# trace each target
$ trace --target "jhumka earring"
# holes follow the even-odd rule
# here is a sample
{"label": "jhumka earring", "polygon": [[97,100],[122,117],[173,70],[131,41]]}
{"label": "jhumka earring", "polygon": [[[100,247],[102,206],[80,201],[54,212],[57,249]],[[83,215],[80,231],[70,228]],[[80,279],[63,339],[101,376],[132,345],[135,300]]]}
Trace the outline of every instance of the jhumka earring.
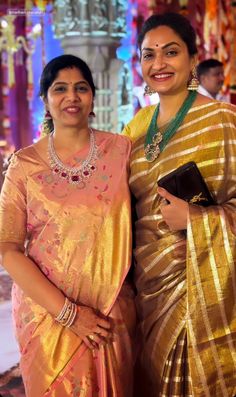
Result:
{"label": "jhumka earring", "polygon": [[47,120],[51,120],[52,118],[51,114],[50,114],[49,110],[46,110],[46,112],[44,116],[44,119]]}
{"label": "jhumka earring", "polygon": [[43,121],[42,125],[41,132],[43,136],[48,135],[52,132],[53,128],[53,124],[52,117],[49,111],[50,110],[46,110]]}
{"label": "jhumka earring", "polygon": [[94,111],[92,111],[89,113],[89,117],[96,117],[96,113],[95,115]]}
{"label": "jhumka earring", "polygon": [[199,84],[199,80],[198,80],[196,72],[196,69],[195,66],[191,72],[191,78],[188,84],[188,90],[193,91],[197,91],[198,89]]}
{"label": "jhumka earring", "polygon": [[144,95],[146,95],[151,96],[151,95],[156,93],[156,91],[151,89],[147,84],[144,89]]}

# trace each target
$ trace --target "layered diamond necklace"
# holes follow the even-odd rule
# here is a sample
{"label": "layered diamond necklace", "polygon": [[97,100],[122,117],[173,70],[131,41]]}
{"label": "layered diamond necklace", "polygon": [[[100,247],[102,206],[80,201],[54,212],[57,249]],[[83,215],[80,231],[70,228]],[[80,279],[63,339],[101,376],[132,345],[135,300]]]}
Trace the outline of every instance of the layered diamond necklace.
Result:
{"label": "layered diamond necklace", "polygon": [[96,143],[95,135],[94,131],[90,128],[90,140],[89,144],[90,144],[89,152],[87,158],[83,161],[81,165],[77,167],[72,167],[65,164],[60,160],[56,153],[53,141],[54,131],[49,135],[48,144],[48,154],[50,165],[52,172],[60,178],[66,181],[70,184],[80,184],[89,178],[90,178],[96,169],[96,162],[97,158],[98,150]]}

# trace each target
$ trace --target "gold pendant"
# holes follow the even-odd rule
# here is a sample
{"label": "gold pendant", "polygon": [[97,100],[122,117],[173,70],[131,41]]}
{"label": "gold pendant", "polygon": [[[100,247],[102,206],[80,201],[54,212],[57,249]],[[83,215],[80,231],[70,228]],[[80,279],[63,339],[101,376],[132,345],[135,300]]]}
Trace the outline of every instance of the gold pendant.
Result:
{"label": "gold pendant", "polygon": [[160,131],[159,131],[153,136],[152,141],[152,143],[148,144],[147,145],[145,148],[145,156],[148,162],[153,162],[159,155],[161,151],[159,145],[162,140],[162,135]]}

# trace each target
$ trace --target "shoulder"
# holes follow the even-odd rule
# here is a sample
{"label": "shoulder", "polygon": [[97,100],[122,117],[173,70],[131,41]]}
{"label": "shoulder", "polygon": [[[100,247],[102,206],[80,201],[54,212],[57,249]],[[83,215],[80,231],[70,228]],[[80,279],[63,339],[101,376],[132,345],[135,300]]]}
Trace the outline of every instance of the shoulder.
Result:
{"label": "shoulder", "polygon": [[235,115],[236,111],[236,105],[226,102],[220,101],[216,101],[219,107],[225,111],[233,112]]}
{"label": "shoulder", "polygon": [[188,117],[188,127],[186,127],[186,133],[196,130],[209,137],[208,139],[212,141],[213,133],[215,138],[218,137],[217,139],[222,140],[228,139],[235,136],[236,130],[236,106],[232,104],[220,101],[215,100],[211,100],[207,102],[207,103],[195,106],[190,111]]}
{"label": "shoulder", "polygon": [[119,144],[125,146],[131,146],[131,141],[128,137],[123,135],[119,133],[115,133],[106,131],[96,130],[96,135],[98,138],[99,139],[106,140],[110,143]]}
{"label": "shoulder", "polygon": [[195,105],[190,111],[190,113],[196,113],[196,116],[203,113],[205,115],[211,115],[218,119],[223,117],[225,115],[232,115],[232,117],[236,117],[236,106],[230,103],[216,100],[212,99],[210,99],[199,94],[199,98]]}
{"label": "shoulder", "polygon": [[224,126],[234,130],[234,134],[235,133],[236,123],[236,106],[232,104],[220,101],[218,107],[219,114],[221,118],[221,121]]}
{"label": "shoulder", "polygon": [[118,133],[114,133],[105,131],[100,131],[96,130],[96,134],[97,142],[98,146],[102,151],[109,152],[111,156],[116,156],[118,155],[122,157],[129,158],[131,150],[132,143],[130,139]]}
{"label": "shoulder", "polygon": [[31,145],[24,148],[20,149],[13,154],[12,158],[15,158],[19,160],[19,161],[23,161],[24,160],[30,156],[33,156],[31,155],[35,154],[34,145]]}
{"label": "shoulder", "polygon": [[13,166],[16,164],[18,164],[23,162],[27,159],[29,155],[32,155],[33,150],[31,144],[30,146],[20,149],[16,151],[10,156],[9,161],[10,165]]}
{"label": "shoulder", "polygon": [[105,139],[109,139],[114,140],[121,139],[125,141],[129,141],[130,140],[126,137],[120,134],[120,133],[108,131],[98,130],[94,130],[96,134],[96,136],[101,137]]}
{"label": "shoulder", "polygon": [[125,127],[122,132],[123,135],[127,136],[133,141],[140,137],[141,136],[146,134],[148,127],[156,107],[156,105],[152,105],[146,107],[139,110],[133,118]]}
{"label": "shoulder", "polygon": [[42,163],[42,160],[39,153],[38,148],[38,142],[36,143],[20,149],[12,154],[11,159],[10,157],[9,163],[11,168],[18,167],[26,174],[30,171],[29,170]]}
{"label": "shoulder", "polygon": [[43,154],[47,153],[48,141],[48,136],[43,136],[45,137],[40,138],[37,142],[30,145],[26,147],[21,149],[15,153],[19,159],[26,160],[34,160],[38,161],[43,155]]}
{"label": "shoulder", "polygon": [[218,117],[225,118],[231,118],[235,120],[236,118],[236,106],[230,103],[214,100],[211,104],[211,108],[214,112],[214,109],[217,113]]}

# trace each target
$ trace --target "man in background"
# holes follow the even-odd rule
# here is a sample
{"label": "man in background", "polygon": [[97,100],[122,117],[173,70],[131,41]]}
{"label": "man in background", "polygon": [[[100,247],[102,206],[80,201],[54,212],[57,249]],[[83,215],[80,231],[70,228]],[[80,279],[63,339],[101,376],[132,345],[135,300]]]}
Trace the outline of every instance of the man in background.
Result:
{"label": "man in background", "polygon": [[198,90],[199,93],[206,96],[210,98],[228,102],[229,100],[227,97],[222,95],[220,91],[224,83],[224,74],[223,63],[215,59],[208,59],[199,63],[197,67],[197,76],[200,83]]}

